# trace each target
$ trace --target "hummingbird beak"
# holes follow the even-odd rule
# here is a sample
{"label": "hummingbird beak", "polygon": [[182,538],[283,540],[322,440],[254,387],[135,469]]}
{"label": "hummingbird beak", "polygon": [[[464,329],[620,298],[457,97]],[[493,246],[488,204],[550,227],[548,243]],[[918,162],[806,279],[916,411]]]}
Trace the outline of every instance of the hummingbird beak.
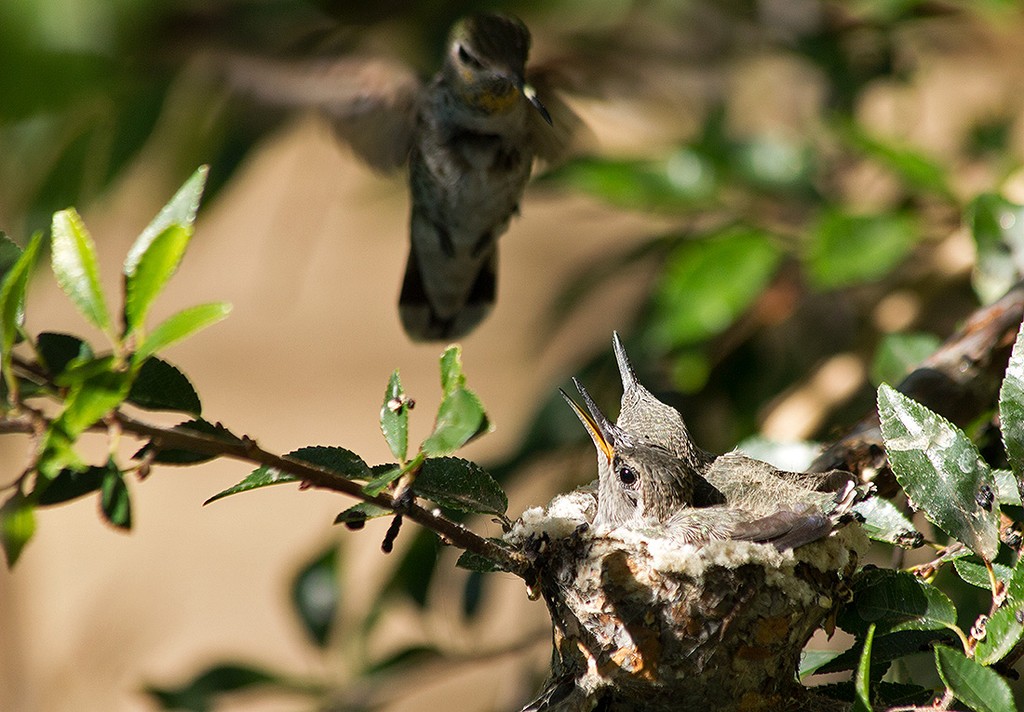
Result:
{"label": "hummingbird beak", "polygon": [[617,331],[613,331],[613,348],[621,378],[624,392],[628,392],[638,384],[637,377],[630,363],[622,342],[620,337]]}
{"label": "hummingbird beak", "polygon": [[552,119],[548,111],[537,96],[536,91],[531,85],[524,82],[520,88],[525,98],[533,105],[543,118],[549,125],[553,125]]}
{"label": "hummingbird beak", "polygon": [[564,390],[560,389],[560,393],[586,428],[599,452],[603,453],[610,463],[614,455],[614,437],[616,428],[599,410],[587,391],[575,377],[573,381],[584,400],[590,413],[583,410]]}

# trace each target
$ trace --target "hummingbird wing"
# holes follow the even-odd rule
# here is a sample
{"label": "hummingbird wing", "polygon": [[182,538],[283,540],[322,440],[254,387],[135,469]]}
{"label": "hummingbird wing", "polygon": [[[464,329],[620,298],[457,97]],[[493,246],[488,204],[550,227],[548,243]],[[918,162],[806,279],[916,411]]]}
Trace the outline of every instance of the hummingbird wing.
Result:
{"label": "hummingbird wing", "polygon": [[565,101],[559,87],[563,81],[555,68],[541,66],[528,69],[526,79],[546,108],[551,120],[550,125],[539,112],[529,111],[529,129],[530,137],[536,156],[548,164],[556,164],[566,159],[584,140],[588,133],[583,122]]}
{"label": "hummingbird wing", "polygon": [[417,103],[424,84],[410,68],[398,62],[380,58],[356,57],[288,62],[238,54],[227,54],[219,62],[224,79],[232,91],[270,105],[288,108],[310,108],[318,110],[330,121],[338,137],[350,145],[357,155],[375,169],[390,170],[402,166],[406,161],[411,147]]}
{"label": "hummingbird wing", "polygon": [[736,523],[730,538],[765,543],[771,543],[780,551],[796,548],[804,544],[815,541],[828,535],[833,527],[833,522],[814,507],[807,507],[801,510],[781,509],[767,517]]}

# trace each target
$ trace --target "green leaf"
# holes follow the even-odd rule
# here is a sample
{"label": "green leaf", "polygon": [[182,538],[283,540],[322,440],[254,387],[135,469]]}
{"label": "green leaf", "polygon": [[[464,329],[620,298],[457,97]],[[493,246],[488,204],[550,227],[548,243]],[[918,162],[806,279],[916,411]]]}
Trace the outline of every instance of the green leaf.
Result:
{"label": "green leaf", "polygon": [[365,677],[395,672],[413,665],[421,665],[427,662],[442,658],[441,654],[436,648],[428,646],[410,646],[399,651],[367,666],[363,673]]}
{"label": "green leaf", "polygon": [[[216,456],[207,453],[176,448],[162,448],[153,453],[154,449],[152,442],[149,442],[133,455],[133,459],[140,459],[151,456],[155,463],[174,465],[189,465],[212,460]],[[187,431],[220,440],[232,444],[239,444],[243,442],[220,423],[211,423],[201,419],[197,419],[178,424],[172,429]]]}
{"label": "green leaf", "polygon": [[286,681],[280,676],[252,666],[236,664],[219,664],[204,671],[182,686],[174,688],[168,687],[147,686],[145,692],[156,700],[163,710],[185,710],[189,712],[210,712],[215,706],[214,698],[221,694],[240,691],[259,686],[274,685],[295,689],[294,685]]}
{"label": "green leaf", "polygon": [[119,406],[127,397],[131,383],[130,374],[123,371],[113,370],[117,366],[112,360],[104,358],[94,360],[97,370],[88,372],[83,379],[71,384],[65,403],[64,409],[51,425],[52,429],[58,430],[73,441],[83,432]]}
{"label": "green leaf", "polygon": [[116,527],[126,530],[130,530],[132,525],[130,493],[119,469],[113,463],[109,463],[101,484],[101,510],[106,520]]}
{"label": "green leaf", "polygon": [[201,413],[201,402],[193,386],[181,371],[167,362],[154,356],[143,362],[136,375],[126,400],[143,409],[184,412],[198,417]]}
{"label": "green leaf", "polygon": [[[1024,324],[1022,324],[1016,339],[1000,390],[999,399],[999,412],[1002,437],[1009,463],[1017,481],[1018,498],[1019,496],[1020,482],[1024,480]],[[1024,214],[1020,218],[1024,222]]]}
{"label": "green leaf", "polygon": [[[876,632],[872,648],[872,665],[877,668],[910,655],[922,652],[930,652],[935,642],[940,640],[945,642],[953,638],[953,634],[947,629],[926,631],[912,630],[883,634]],[[860,651],[855,646],[821,665],[816,672],[820,674],[843,672],[856,669],[859,663]],[[867,625],[863,631],[866,635]]]}
{"label": "green leaf", "polygon": [[798,675],[800,679],[813,675],[820,668],[840,655],[842,651],[838,650],[809,650],[805,649],[801,653]]}
{"label": "green leaf", "polygon": [[99,490],[107,474],[110,464],[102,466],[90,466],[85,469],[64,469],[53,479],[49,481],[39,478],[36,484],[36,489],[33,495],[39,506],[49,506],[64,503]]}
{"label": "green leaf", "polygon": [[124,275],[131,275],[135,273],[144,256],[150,249],[153,242],[170,227],[175,226],[183,227],[191,234],[193,225],[200,202],[209,170],[207,166],[200,166],[184,184],[138,237],[126,257],[123,269]]}
{"label": "green leaf", "polygon": [[993,471],[997,484],[999,495],[999,501],[1001,505],[1007,505],[1022,506],[1022,502],[1018,486],[1018,479],[1011,470],[997,469]]}
{"label": "green leaf", "polygon": [[414,459],[407,462],[403,467],[396,464],[382,465],[375,466],[373,469],[373,478],[363,488],[363,492],[371,496],[375,496],[384,490],[389,485],[406,473],[420,467],[423,461],[423,456],[421,452]]}
{"label": "green leaf", "polygon": [[391,374],[386,390],[380,412],[380,425],[381,431],[392,453],[400,462],[404,462],[407,456],[409,411],[412,406],[402,387],[398,369]]}
{"label": "green leaf", "polygon": [[1024,623],[1020,622],[1024,612],[1019,604],[1015,605],[1008,603],[997,609],[987,622],[985,637],[979,641],[975,649],[975,660],[982,665],[991,665],[1005,658],[1019,642],[1024,634]]}
{"label": "green leaf", "polygon": [[367,502],[360,502],[338,514],[334,520],[334,524],[344,524],[354,528],[358,528],[368,520],[385,516],[391,516],[396,513],[391,509]]}
{"label": "green leaf", "polygon": [[806,257],[808,272],[814,285],[820,289],[833,289],[857,283],[874,281],[886,275],[904,259],[917,239],[918,230],[914,220],[907,215],[897,214],[853,215],[833,210],[825,213],[811,231],[811,239]]}
{"label": "green leaf", "polygon": [[995,477],[968,437],[953,424],[883,383],[878,390],[878,405],[882,432],[890,462],[897,479],[916,507],[922,510],[931,522],[987,560],[993,560],[998,550],[999,508],[995,500],[997,493]]}
{"label": "green leaf", "polygon": [[466,381],[463,371],[461,356],[461,348],[457,345],[452,345],[445,350],[440,359],[440,370],[442,393],[445,397],[458,389],[464,388]]}
{"label": "green leaf", "polygon": [[870,684],[871,660],[871,652],[875,631],[875,624],[870,624],[863,645],[862,651],[854,682],[856,696],[854,701],[853,712],[872,712]]}
{"label": "green leaf", "polygon": [[937,588],[918,579],[909,573],[884,569],[866,569],[859,574],[853,584],[854,598],[843,610],[837,621],[843,629],[860,636],[865,635],[869,624],[877,624],[880,633],[910,630],[930,630],[953,627],[956,622],[956,610],[949,598]]}
{"label": "green leaf", "polygon": [[138,364],[173,343],[182,339],[225,318],[232,308],[227,303],[216,302],[196,306],[181,311],[171,316],[152,330],[134,354],[133,361]]}
{"label": "green leaf", "polygon": [[5,377],[10,387],[10,366],[13,346],[16,342],[19,328],[24,320],[25,297],[28,283],[33,272],[43,236],[37,232],[32,238],[25,250],[10,269],[4,275],[0,287],[0,356]]}
{"label": "green leaf", "polygon": [[31,501],[19,492],[15,492],[0,508],[0,544],[3,548],[8,568],[13,568],[25,546],[34,534],[36,526],[34,506]]}
{"label": "green leaf", "polygon": [[[955,570],[962,580],[975,587],[991,590],[991,581],[987,570],[984,565],[963,559],[958,559],[953,562]],[[1009,581],[1012,575],[1012,568],[999,564],[992,564],[998,580],[1005,582]]]}
{"label": "green leaf", "polygon": [[1014,605],[1024,606],[1024,557],[1019,557],[1007,582],[1006,597]]}
{"label": "green leaf", "polygon": [[700,240],[684,242],[669,257],[653,294],[652,337],[665,348],[677,348],[701,342],[725,329],[750,306],[772,278],[782,257],[782,253],[768,233],[754,228],[737,227]]}
{"label": "green leaf", "polygon": [[972,277],[974,289],[983,303],[991,303],[1001,297],[1024,273],[1024,206],[1009,201],[997,194],[981,194],[967,206],[966,216],[976,247],[976,262]]}
{"label": "green leaf", "polygon": [[446,457],[427,459],[423,464],[412,486],[413,491],[418,495],[432,501],[442,508],[472,513],[485,513],[503,515],[507,508],[507,497],[499,484],[485,471],[474,463],[460,458]]}
{"label": "green leaf", "polygon": [[369,479],[373,476],[371,469],[360,456],[345,448],[334,446],[306,446],[287,453],[287,458],[314,465],[349,479]]}
{"label": "green leaf", "polygon": [[938,348],[940,341],[935,335],[926,333],[898,333],[885,335],[876,350],[871,369],[871,379],[876,386],[884,382],[898,383],[915,367],[928,357]]}
{"label": "green leaf", "polygon": [[389,596],[397,594],[406,597],[420,608],[426,607],[427,595],[436,567],[439,544],[435,533],[425,529],[419,529],[412,538],[408,549],[396,567],[391,577],[385,584],[377,602],[381,604]]}
{"label": "green leaf", "polygon": [[176,270],[184,254],[192,235],[191,229],[180,225],[171,225],[154,238],[130,273],[127,268],[124,277],[124,305],[125,333],[130,334],[142,328],[151,305]]}
{"label": "green leaf", "polygon": [[21,247],[14,242],[7,234],[0,230],[0,282],[4,279],[8,273],[17,262],[23,253]]}
{"label": "green leaf", "polygon": [[291,475],[266,466],[261,466],[252,472],[243,480],[237,484],[222,491],[206,500],[204,506],[227,496],[262,488],[267,486],[300,481],[299,479]]}
{"label": "green leaf", "polygon": [[439,407],[433,432],[422,444],[422,452],[428,457],[439,457],[451,454],[476,437],[486,432],[491,428],[480,400],[470,391],[459,385],[445,395]]}
{"label": "green leaf", "polygon": [[111,331],[111,321],[101,287],[94,243],[77,212],[72,207],[54,214],[52,225],[52,267],[60,287],[89,321],[109,335]]}
{"label": "green leaf", "polygon": [[946,178],[948,171],[933,160],[914,149],[896,144],[870,135],[857,123],[851,121],[839,128],[838,134],[852,147],[890,170],[903,180],[909,187],[937,194],[951,200],[953,195]]}
{"label": "green leaf", "polygon": [[853,510],[864,518],[862,525],[864,531],[871,539],[891,543],[906,548],[916,548],[924,545],[924,536],[915,529],[911,521],[889,500],[878,497],[871,497],[854,506]]}
{"label": "green leaf", "polygon": [[1011,691],[1007,683],[998,673],[965,656],[960,652],[945,646],[936,646],[935,651],[936,664],[940,677],[948,689],[962,702],[977,712],[1017,712]]}
{"label": "green leaf", "polygon": [[94,354],[91,348],[86,342],[75,336],[61,333],[44,332],[39,334],[36,340],[36,347],[43,365],[51,377],[56,377],[63,373],[72,363],[82,363],[94,360]]}
{"label": "green leaf", "polygon": [[334,624],[339,606],[341,592],[339,582],[339,547],[332,544],[304,565],[296,575],[291,587],[291,599],[304,630],[314,644],[321,648],[327,646]]}

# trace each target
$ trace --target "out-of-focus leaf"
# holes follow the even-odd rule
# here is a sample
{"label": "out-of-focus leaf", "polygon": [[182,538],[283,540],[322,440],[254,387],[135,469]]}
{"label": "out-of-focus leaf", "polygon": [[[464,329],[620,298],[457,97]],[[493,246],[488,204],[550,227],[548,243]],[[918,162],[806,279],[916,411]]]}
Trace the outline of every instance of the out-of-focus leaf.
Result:
{"label": "out-of-focus leaf", "polygon": [[120,405],[128,395],[131,383],[130,375],[123,371],[116,370],[116,364],[106,359],[99,359],[103,368],[90,373],[83,379],[72,384],[65,400],[65,407],[53,423],[52,428],[60,431],[73,440],[91,426]]}
{"label": "out-of-focus leaf", "polygon": [[215,699],[218,695],[231,692],[236,692],[254,687],[271,685],[283,687],[291,691],[302,691],[299,687],[279,675],[253,666],[237,664],[220,664],[207,669],[182,686],[174,688],[167,687],[147,686],[145,691],[165,710],[185,710],[189,712],[209,712],[215,707]]}
{"label": "out-of-focus leaf", "polygon": [[36,526],[34,506],[32,502],[19,492],[15,492],[0,507],[0,544],[3,548],[8,568],[13,568],[25,546],[34,534]]}
{"label": "out-of-focus leaf", "polygon": [[94,325],[106,333],[111,335],[111,323],[100,281],[94,243],[77,212],[72,208],[55,213],[52,224],[52,267],[59,285],[86,318]]}
{"label": "out-of-focus leaf", "polygon": [[60,472],[53,480],[48,482],[41,480],[37,482],[34,496],[39,506],[49,506],[63,503],[99,490],[108,472],[110,462],[102,466],[91,466],[83,470],[73,469],[66,469]]}
{"label": "out-of-focus leaf", "polygon": [[704,239],[684,243],[670,255],[654,292],[651,336],[665,348],[677,348],[698,343],[724,330],[749,307],[774,275],[782,254],[770,235],[755,228],[737,227]]}
{"label": "out-of-focus leaf", "polygon": [[959,700],[977,712],[1016,712],[1016,707],[1011,690],[1006,682],[998,673],[965,656],[961,652],[945,646],[936,646],[935,651],[936,665],[941,679]]}
{"label": "out-of-focus leaf", "polygon": [[201,402],[197,393],[185,375],[174,366],[155,356],[144,361],[131,385],[127,400],[131,403],[142,408],[153,410],[166,410],[186,413],[196,416],[201,415]]}
{"label": "out-of-focus leaf", "polygon": [[838,616],[837,622],[843,629],[860,636],[866,635],[868,626],[877,623],[879,634],[910,630],[932,630],[954,626],[956,622],[956,610],[949,598],[937,588],[905,572],[882,569],[861,571],[853,585],[853,599]]}
{"label": "out-of-focus leaf", "polygon": [[472,513],[486,513],[503,515],[507,508],[507,498],[501,487],[487,472],[471,461],[453,457],[428,458],[421,467],[412,487],[416,494],[432,501],[444,509],[451,509]]}
{"label": "out-of-focus leaf", "polygon": [[917,238],[917,228],[913,219],[903,214],[853,215],[831,209],[825,213],[811,231],[811,238],[806,257],[807,268],[814,285],[821,289],[833,289],[856,283],[876,280],[886,275],[904,259]]}
{"label": "out-of-focus leaf", "polygon": [[[0,360],[6,377],[10,372],[11,352],[17,338],[18,330],[24,319],[24,308],[27,286],[35,265],[43,236],[38,233],[33,236],[25,250],[18,258],[10,269],[6,271],[0,284]],[[12,383],[8,377],[8,384]]]}
{"label": "out-of-focus leaf", "polygon": [[565,185],[593,196],[613,205],[636,210],[665,209],[683,209],[697,205],[713,197],[716,187],[715,168],[705,156],[691,148],[683,148],[671,154],[664,161],[651,161],[599,158],[583,158],[567,163],[544,177],[544,181]]}
{"label": "out-of-focus leaf", "polygon": [[1024,206],[1009,201],[997,194],[981,194],[971,202],[966,211],[967,220],[975,243],[977,256],[973,276],[974,289],[983,303],[990,303],[1001,297],[1024,273]]}
{"label": "out-of-focus leaf", "polygon": [[838,134],[847,141],[851,147],[884,166],[901,178],[910,188],[930,192],[949,199],[954,195],[947,180],[948,171],[933,160],[918,151],[908,147],[899,146],[870,135],[857,123],[849,122],[839,129]]}
{"label": "out-of-focus leaf", "polygon": [[24,251],[5,233],[0,230],[0,280],[2,280],[22,255]]}
{"label": "out-of-focus leaf", "polygon": [[109,463],[101,484],[101,510],[106,520],[116,527],[130,531],[132,524],[130,493],[119,469],[113,463]]}
{"label": "out-of-focus leaf", "polygon": [[131,271],[126,271],[124,275],[124,311],[125,333],[132,333],[142,328],[152,303],[162,290],[179,265],[192,235],[191,229],[176,224],[169,226],[154,238]]}
{"label": "out-of-focus leaf", "polygon": [[916,507],[922,510],[929,520],[979,555],[990,561],[994,559],[998,549],[999,510],[995,478],[969,438],[953,424],[883,383],[878,390],[878,405],[882,432],[890,462],[897,479]]}
{"label": "out-of-focus leaf", "polygon": [[876,702],[882,705],[887,709],[904,706],[926,706],[935,696],[935,691],[919,685],[881,681],[875,685],[875,692]]}
{"label": "out-of-focus leaf", "polygon": [[184,338],[225,318],[231,310],[231,306],[223,301],[195,306],[181,311],[168,318],[151,331],[135,353],[133,358],[135,363],[140,363],[171,344]]}
{"label": "out-of-focus leaf", "polygon": [[43,364],[51,376],[59,376],[73,362],[83,363],[93,360],[94,354],[90,346],[79,338],[72,335],[60,333],[43,332],[39,334],[36,340],[36,347]]}
{"label": "out-of-focus leaf", "polygon": [[737,145],[732,154],[732,161],[739,174],[747,181],[757,187],[770,190],[784,190],[791,191],[798,188],[809,188],[813,164],[813,154],[808,146],[777,136],[764,135]]}
{"label": "out-of-focus leaf", "polygon": [[406,597],[421,608],[426,607],[427,595],[436,567],[438,546],[437,536],[428,530],[420,528],[413,537],[408,549],[401,559],[390,578],[385,584],[378,601],[383,604],[383,599],[390,595],[400,595]]}
{"label": "out-of-focus leaf", "polygon": [[441,457],[451,454],[473,439],[486,432],[491,428],[480,400],[468,389],[458,387],[446,394],[439,407],[433,433],[422,443],[422,451],[428,457]]}
{"label": "out-of-focus leaf", "polygon": [[169,228],[176,225],[184,228],[191,235],[193,225],[198,209],[209,170],[207,166],[200,166],[189,178],[138,237],[125,259],[123,270],[125,275],[134,274],[144,256],[151,248],[153,242]]}
{"label": "out-of-focus leaf", "polygon": [[364,674],[370,676],[396,672],[411,665],[416,665],[441,658],[441,653],[436,648],[428,646],[412,646],[401,650],[381,660],[371,664],[365,669]]}
{"label": "out-of-focus leaf", "polygon": [[935,335],[927,333],[898,333],[885,335],[876,350],[871,367],[871,380],[877,386],[884,382],[898,383],[915,367],[934,352],[941,342]]}
{"label": "out-of-focus leaf", "polygon": [[[1022,324],[1016,339],[1000,390],[999,401],[1000,428],[1009,463],[1017,481],[1018,499],[1020,492],[1020,482],[1024,481],[1024,324]],[[1004,495],[1003,488],[1000,488],[1000,496],[1007,496],[1008,492]]]}
{"label": "out-of-focus leaf", "polygon": [[382,433],[394,457],[403,463],[406,459],[408,446],[408,431],[409,411],[412,407],[402,387],[398,369],[391,374],[385,393],[380,412],[380,425]]}
{"label": "out-of-focus leaf", "polygon": [[[133,455],[134,460],[152,455],[153,462],[172,465],[185,465],[201,463],[212,459],[216,456],[200,452],[174,448],[162,448],[153,453],[154,448],[152,443],[148,443]],[[219,423],[211,423],[201,419],[183,422],[173,428],[189,431],[234,444],[242,443],[240,439]]]}
{"label": "out-of-focus leaf", "polygon": [[870,684],[871,660],[871,650],[875,633],[875,624],[870,624],[864,640],[862,650],[854,682],[855,692],[855,698],[853,708],[854,712],[872,712]]}
{"label": "out-of-focus leaf", "polygon": [[334,524],[344,524],[357,527],[371,519],[378,518],[384,516],[392,516],[396,513],[391,509],[383,507],[367,502],[360,502],[338,514],[334,520]]}
{"label": "out-of-focus leaf", "polygon": [[866,534],[872,539],[898,545],[905,548],[916,548],[922,546],[924,542],[924,536],[915,529],[911,521],[889,500],[878,497],[871,497],[854,506],[854,511],[861,515],[864,519],[862,526]]}
{"label": "out-of-focus leaf", "polygon": [[317,555],[300,569],[292,582],[291,591],[292,602],[305,631],[314,644],[322,648],[326,647],[331,635],[340,603],[341,591],[338,577],[340,564],[339,547],[333,543]]}

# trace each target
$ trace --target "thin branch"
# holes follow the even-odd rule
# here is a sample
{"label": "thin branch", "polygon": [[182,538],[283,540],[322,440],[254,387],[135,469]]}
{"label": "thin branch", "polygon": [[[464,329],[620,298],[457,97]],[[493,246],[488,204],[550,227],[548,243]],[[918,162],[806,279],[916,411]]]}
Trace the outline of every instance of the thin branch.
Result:
{"label": "thin branch", "polygon": [[[398,507],[393,496],[386,491],[372,497],[364,492],[361,484],[313,464],[280,456],[262,449],[252,438],[244,437],[239,440],[226,440],[190,430],[164,427],[144,422],[116,410],[111,417],[123,431],[150,441],[155,449],[181,449],[208,455],[233,459],[256,465],[262,465],[296,477],[314,487],[335,491],[397,512],[435,533],[445,542],[498,563],[506,570],[525,579],[530,576],[531,566],[525,557],[473,532],[461,524],[446,518],[437,507],[428,509],[414,502]],[[21,415],[0,420],[0,432],[30,434],[36,431],[38,416]],[[102,422],[93,426],[93,430],[106,431],[109,426]]]}

